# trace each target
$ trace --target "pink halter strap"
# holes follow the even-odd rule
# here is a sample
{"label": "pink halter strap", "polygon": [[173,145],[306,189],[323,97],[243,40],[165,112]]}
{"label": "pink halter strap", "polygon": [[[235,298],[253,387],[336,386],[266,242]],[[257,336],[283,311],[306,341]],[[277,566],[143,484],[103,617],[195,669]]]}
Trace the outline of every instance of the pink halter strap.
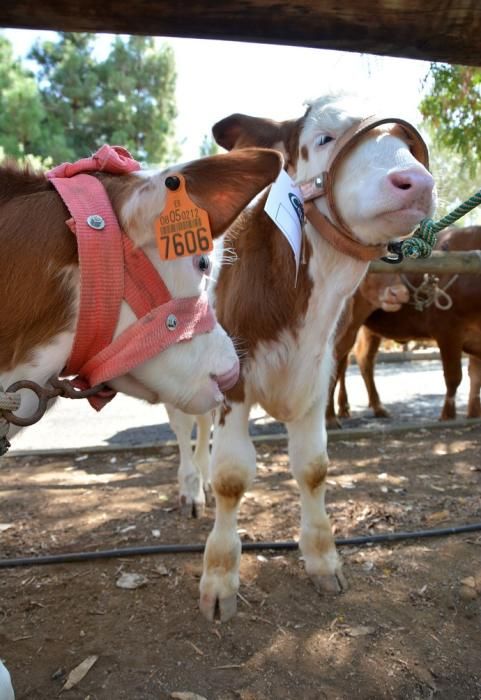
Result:
{"label": "pink halter strap", "polygon": [[[141,249],[136,248],[120,227],[105,189],[98,179],[84,173],[102,171],[117,174],[127,173],[139,170],[140,166],[124,148],[104,145],[93,157],[57,166],[46,174],[63,200],[73,218],[66,222],[77,238],[80,274],[80,299],[79,316],[71,355],[62,374],[77,375],[74,385],[85,388],[105,383],[128,372],[178,342],[191,339],[194,335],[211,331],[215,324],[215,318],[205,293],[197,297],[173,298],[153,265]],[[138,320],[113,340],[119,317],[122,300],[126,301]],[[116,393],[107,387],[88,400],[99,411]]]}

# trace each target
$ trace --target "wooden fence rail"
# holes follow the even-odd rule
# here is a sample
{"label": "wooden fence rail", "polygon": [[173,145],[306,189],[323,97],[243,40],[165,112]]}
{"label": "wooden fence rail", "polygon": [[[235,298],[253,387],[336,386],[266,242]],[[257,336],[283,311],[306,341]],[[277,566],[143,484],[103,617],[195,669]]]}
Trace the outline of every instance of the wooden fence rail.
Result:
{"label": "wooden fence rail", "polygon": [[380,261],[375,261],[370,264],[369,268],[369,272],[382,273],[390,273],[397,272],[401,273],[410,272],[429,273],[441,275],[442,274],[455,274],[459,273],[474,274],[481,274],[481,250],[477,250],[466,252],[450,252],[434,251],[429,259],[406,259],[397,265],[393,265]]}

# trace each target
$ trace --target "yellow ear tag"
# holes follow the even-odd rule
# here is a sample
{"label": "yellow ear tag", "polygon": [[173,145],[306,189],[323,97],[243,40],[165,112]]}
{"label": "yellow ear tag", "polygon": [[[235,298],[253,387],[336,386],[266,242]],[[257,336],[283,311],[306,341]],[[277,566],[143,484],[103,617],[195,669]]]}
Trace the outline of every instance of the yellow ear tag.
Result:
{"label": "yellow ear tag", "polygon": [[166,260],[174,260],[181,257],[204,254],[214,249],[208,215],[207,211],[195,205],[188,195],[184,177],[179,174],[170,176],[166,179],[167,195],[165,207],[155,222],[156,239],[161,259]]}

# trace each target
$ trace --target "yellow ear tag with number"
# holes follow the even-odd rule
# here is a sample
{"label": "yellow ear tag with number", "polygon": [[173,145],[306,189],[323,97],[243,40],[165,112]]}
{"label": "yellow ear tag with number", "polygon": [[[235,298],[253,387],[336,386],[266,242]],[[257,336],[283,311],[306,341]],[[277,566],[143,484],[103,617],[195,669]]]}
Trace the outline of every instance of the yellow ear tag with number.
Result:
{"label": "yellow ear tag with number", "polygon": [[155,222],[156,239],[161,259],[166,260],[174,260],[181,257],[204,254],[214,249],[208,215],[207,211],[195,205],[188,195],[184,177],[179,174],[167,177],[165,182],[167,189],[167,195],[165,207]]}

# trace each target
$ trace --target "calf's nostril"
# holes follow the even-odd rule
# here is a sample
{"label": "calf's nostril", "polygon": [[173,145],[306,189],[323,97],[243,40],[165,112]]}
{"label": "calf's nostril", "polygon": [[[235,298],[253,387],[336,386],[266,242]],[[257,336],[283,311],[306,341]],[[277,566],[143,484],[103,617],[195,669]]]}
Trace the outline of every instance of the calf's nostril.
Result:
{"label": "calf's nostril", "polygon": [[412,190],[416,192],[432,191],[434,182],[432,177],[428,171],[423,172],[416,169],[409,169],[394,171],[388,174],[388,180],[394,188],[401,190]]}
{"label": "calf's nostril", "polygon": [[403,190],[407,190],[411,188],[413,184],[408,174],[393,173],[389,175],[389,179],[391,183],[395,188]]}

